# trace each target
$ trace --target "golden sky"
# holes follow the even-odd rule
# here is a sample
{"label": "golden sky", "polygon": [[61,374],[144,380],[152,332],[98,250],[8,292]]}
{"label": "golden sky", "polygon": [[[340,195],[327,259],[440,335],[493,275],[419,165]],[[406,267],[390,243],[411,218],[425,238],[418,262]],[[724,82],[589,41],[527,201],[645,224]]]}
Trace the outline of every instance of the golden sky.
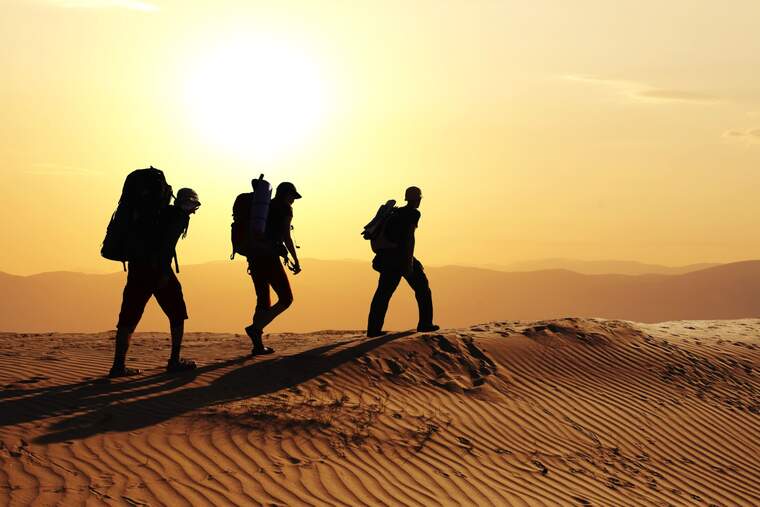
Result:
{"label": "golden sky", "polygon": [[224,259],[230,254],[229,227],[233,197],[249,188],[249,180],[263,171],[273,183],[292,180],[305,197],[296,204],[294,223],[302,257],[370,259],[369,246],[358,234],[382,201],[403,196],[404,187],[414,184],[423,188],[422,220],[418,235],[418,256],[427,264],[501,264],[535,258],[623,259],[675,265],[706,261],[719,262],[760,257],[760,36],[760,3],[754,0],[578,1],[294,1],[214,0],[5,0],[0,8],[0,111],[0,199],[2,203],[0,271],[22,274],[53,270],[109,271],[120,267],[99,257],[99,245],[128,171],[151,164],[164,170],[174,189],[190,185],[204,202],[178,252],[183,264]]}

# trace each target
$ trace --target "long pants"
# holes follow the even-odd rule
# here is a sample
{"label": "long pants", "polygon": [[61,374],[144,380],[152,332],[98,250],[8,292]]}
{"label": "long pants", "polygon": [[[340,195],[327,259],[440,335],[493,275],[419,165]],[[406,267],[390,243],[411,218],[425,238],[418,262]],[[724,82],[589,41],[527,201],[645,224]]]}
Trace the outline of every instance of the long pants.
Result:
{"label": "long pants", "polygon": [[368,334],[381,332],[390,300],[403,277],[414,291],[416,300],[418,305],[419,315],[418,327],[430,326],[433,322],[433,310],[431,290],[422,265],[418,260],[414,258],[413,271],[408,275],[403,275],[398,269],[382,270],[379,277],[378,285],[371,304],[368,320]]}
{"label": "long pants", "polygon": [[[257,300],[252,325],[253,329],[262,330],[293,303],[293,294],[284,267],[277,256],[262,256],[249,258],[249,271],[254,284]],[[271,304],[270,286],[279,299],[274,305]]]}

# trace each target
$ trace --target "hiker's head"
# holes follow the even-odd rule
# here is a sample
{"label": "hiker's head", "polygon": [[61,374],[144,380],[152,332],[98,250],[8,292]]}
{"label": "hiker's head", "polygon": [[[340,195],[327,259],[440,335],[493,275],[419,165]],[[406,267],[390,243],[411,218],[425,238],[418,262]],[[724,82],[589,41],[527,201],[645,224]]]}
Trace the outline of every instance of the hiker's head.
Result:
{"label": "hiker's head", "polygon": [[293,204],[294,200],[302,197],[297,191],[293,183],[289,182],[281,182],[277,187],[275,197],[281,199],[286,200],[289,204]]}
{"label": "hiker's head", "polygon": [[193,190],[189,188],[182,188],[177,191],[175,199],[175,205],[190,214],[194,214],[201,205],[197,193]]}
{"label": "hiker's head", "polygon": [[406,189],[405,194],[405,199],[409,205],[416,208],[419,207],[422,198],[422,194],[421,189],[415,186],[411,186]]}

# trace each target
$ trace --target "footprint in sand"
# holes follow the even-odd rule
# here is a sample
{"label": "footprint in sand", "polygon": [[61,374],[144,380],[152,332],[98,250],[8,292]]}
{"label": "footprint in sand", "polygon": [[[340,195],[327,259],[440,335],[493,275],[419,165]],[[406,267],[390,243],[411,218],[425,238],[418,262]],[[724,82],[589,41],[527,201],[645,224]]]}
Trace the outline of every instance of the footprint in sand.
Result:
{"label": "footprint in sand", "polygon": [[547,467],[544,464],[537,460],[532,460],[531,463],[540,471],[541,475],[545,476],[547,475],[549,471]]}
{"label": "footprint in sand", "polygon": [[456,437],[456,438],[461,447],[462,447],[468,450],[468,451],[472,451],[474,447],[473,443],[467,438],[462,436],[461,436]]}
{"label": "footprint in sand", "polygon": [[49,380],[49,377],[43,376],[36,376],[29,378],[16,381],[17,384],[32,384],[45,380]]}

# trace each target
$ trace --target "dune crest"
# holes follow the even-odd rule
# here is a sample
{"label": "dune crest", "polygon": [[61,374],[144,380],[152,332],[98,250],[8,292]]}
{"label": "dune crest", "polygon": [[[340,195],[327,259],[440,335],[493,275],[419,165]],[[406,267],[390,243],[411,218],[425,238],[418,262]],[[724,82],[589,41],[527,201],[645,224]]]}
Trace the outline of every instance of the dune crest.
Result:
{"label": "dune crest", "polygon": [[146,370],[138,377],[108,381],[98,377],[108,371],[112,343],[110,334],[0,334],[0,505],[35,503],[153,505],[187,503],[202,505],[249,504],[300,505],[346,504],[599,505],[751,505],[760,503],[757,427],[760,414],[760,321],[682,321],[648,325],[619,321],[573,318],[534,322],[503,321],[433,333],[402,332],[374,339],[343,331],[273,335],[268,341],[278,350],[272,357],[246,359],[247,337],[194,332],[186,337],[186,354],[200,361],[199,370],[171,377],[161,371],[170,345],[165,333],[145,333],[136,335],[128,363]]}

